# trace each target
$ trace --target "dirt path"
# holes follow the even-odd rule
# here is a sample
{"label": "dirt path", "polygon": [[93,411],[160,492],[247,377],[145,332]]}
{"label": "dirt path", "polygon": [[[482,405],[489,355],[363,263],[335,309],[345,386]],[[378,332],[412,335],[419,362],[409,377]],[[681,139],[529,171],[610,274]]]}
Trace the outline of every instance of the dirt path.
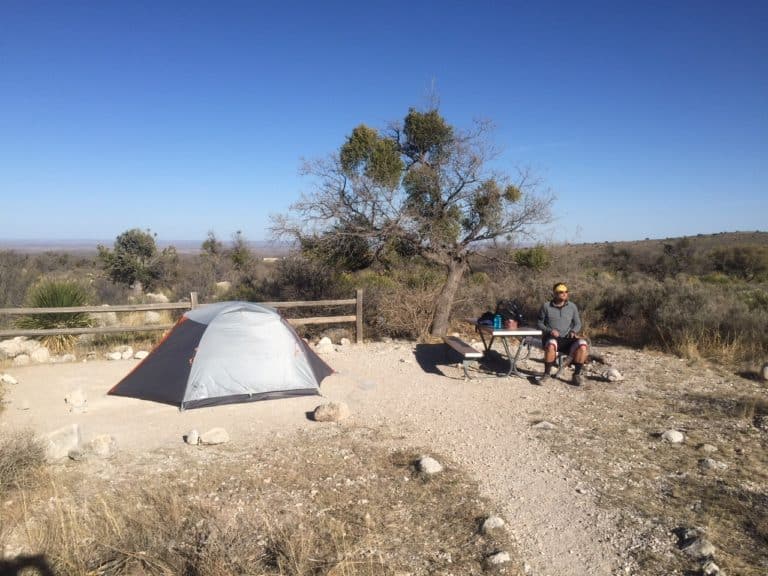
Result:
{"label": "dirt path", "polygon": [[[543,388],[518,378],[495,378],[464,382],[459,368],[445,365],[440,347],[415,347],[408,343],[376,343],[342,348],[325,358],[338,372],[323,383],[322,392],[326,399],[347,402],[354,416],[349,424],[387,430],[405,446],[422,446],[463,466],[479,481],[484,494],[496,502],[528,567],[528,574],[556,576],[613,575],[624,571],[627,547],[626,538],[617,527],[617,517],[597,508],[584,478],[563,459],[553,455],[546,447],[546,430],[532,429],[532,423],[543,419],[556,422],[560,411],[576,409],[585,395],[561,382]],[[99,434],[112,434],[121,451],[139,453],[181,445],[183,434],[194,428],[204,431],[215,426],[225,426],[234,442],[248,445],[275,434],[286,434],[319,426],[306,417],[323,400],[313,397],[215,407],[181,412],[170,406],[105,395],[106,391],[134,366],[136,361],[98,362],[59,365],[44,365],[4,370],[20,382],[7,388],[7,404],[0,426],[7,429],[31,428],[42,433],[78,422],[84,442]],[[63,397],[74,388],[82,389],[88,400],[86,412],[70,412]]]}

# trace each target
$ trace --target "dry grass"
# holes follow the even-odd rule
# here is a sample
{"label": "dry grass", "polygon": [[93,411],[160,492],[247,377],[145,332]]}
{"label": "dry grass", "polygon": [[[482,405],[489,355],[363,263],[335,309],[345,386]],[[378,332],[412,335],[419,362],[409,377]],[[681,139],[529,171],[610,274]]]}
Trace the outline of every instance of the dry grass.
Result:
{"label": "dry grass", "polygon": [[[112,469],[108,475],[72,468],[60,475],[47,493],[40,493],[27,522],[28,553],[43,555],[56,574],[176,574],[217,575],[232,574],[362,576],[407,574],[483,574],[483,558],[500,549],[513,551],[505,535],[480,535],[479,523],[492,507],[478,495],[477,486],[452,467],[436,477],[422,478],[412,466],[420,451],[393,451],[378,444],[368,430],[329,432],[324,436],[301,434],[248,452],[189,448],[180,453],[147,455],[146,460]],[[88,474],[88,483],[82,482],[81,474]],[[520,574],[515,567],[505,573]]]}
{"label": "dry grass", "polygon": [[45,455],[44,447],[31,431],[23,431],[5,435],[0,435],[0,499],[13,489],[28,488],[36,484],[41,478]]}

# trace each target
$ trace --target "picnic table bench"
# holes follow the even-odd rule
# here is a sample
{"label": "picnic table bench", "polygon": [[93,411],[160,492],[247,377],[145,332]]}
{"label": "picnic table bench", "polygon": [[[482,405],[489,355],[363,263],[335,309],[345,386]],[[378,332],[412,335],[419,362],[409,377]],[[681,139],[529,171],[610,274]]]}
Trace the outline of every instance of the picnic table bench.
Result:
{"label": "picnic table bench", "polygon": [[[508,372],[497,375],[505,377],[511,376],[526,377],[527,375],[520,372],[517,368],[517,364],[525,347],[522,340],[518,345],[514,356],[510,351],[508,339],[512,338],[519,339],[532,338],[532,343],[536,338],[540,339],[542,332],[535,328],[522,327],[514,328],[495,328],[484,324],[480,324],[474,319],[467,319],[468,322],[474,325],[482,340],[484,351],[478,351],[470,345],[456,336],[445,336],[443,339],[446,344],[462,356],[462,366],[466,379],[471,378],[468,371],[469,364],[478,360],[490,351],[495,340],[501,340],[505,354],[509,361],[509,367]],[[530,344],[526,349],[530,352]]]}

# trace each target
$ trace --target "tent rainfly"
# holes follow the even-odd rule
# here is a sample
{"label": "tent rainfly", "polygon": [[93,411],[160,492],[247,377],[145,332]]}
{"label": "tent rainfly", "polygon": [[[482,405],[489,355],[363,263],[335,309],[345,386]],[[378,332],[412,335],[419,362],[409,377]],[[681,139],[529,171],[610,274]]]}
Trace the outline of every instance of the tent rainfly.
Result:
{"label": "tent rainfly", "polygon": [[333,371],[273,308],[248,302],[223,302],[204,306],[186,312],[167,335],[140,364],[109,391],[110,395],[124,396],[177,405],[182,410],[224,404],[319,394],[320,382]]}

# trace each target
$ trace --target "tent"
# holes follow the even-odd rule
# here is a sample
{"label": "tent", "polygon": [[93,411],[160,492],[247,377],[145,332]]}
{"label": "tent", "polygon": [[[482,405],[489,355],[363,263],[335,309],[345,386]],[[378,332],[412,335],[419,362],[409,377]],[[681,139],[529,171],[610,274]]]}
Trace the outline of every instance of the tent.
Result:
{"label": "tent", "polygon": [[223,404],[318,394],[320,382],[333,371],[273,308],[248,302],[223,302],[200,307],[186,312],[166,336],[139,365],[109,391],[110,395],[125,396],[177,405],[181,410]]}

